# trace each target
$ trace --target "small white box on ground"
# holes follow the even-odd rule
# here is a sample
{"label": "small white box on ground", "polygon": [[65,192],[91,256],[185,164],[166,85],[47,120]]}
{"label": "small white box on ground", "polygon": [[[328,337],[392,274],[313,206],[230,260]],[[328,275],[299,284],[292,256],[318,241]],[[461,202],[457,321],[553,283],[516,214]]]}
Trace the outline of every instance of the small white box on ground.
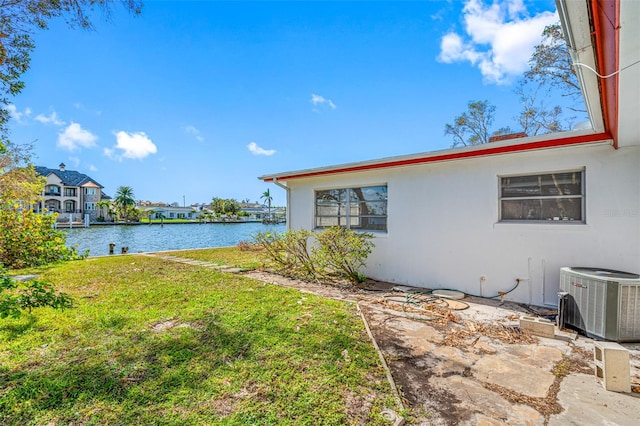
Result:
{"label": "small white box on ground", "polygon": [[615,342],[594,342],[594,350],[595,376],[601,380],[605,389],[609,391],[622,392],[630,392],[630,368],[629,353],[627,349]]}
{"label": "small white box on ground", "polygon": [[532,334],[543,337],[554,338],[555,334],[555,326],[553,322],[549,320],[542,318],[531,317],[525,316],[520,317],[520,328],[527,331]]}

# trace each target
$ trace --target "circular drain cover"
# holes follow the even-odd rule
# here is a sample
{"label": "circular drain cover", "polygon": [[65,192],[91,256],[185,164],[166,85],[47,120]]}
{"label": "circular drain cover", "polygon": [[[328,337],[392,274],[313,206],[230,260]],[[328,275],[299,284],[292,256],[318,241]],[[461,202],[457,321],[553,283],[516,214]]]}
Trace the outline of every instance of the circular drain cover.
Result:
{"label": "circular drain cover", "polygon": [[444,298],[458,300],[465,298],[465,294],[461,292],[452,290],[446,290],[442,289],[440,290],[433,290],[432,293],[433,295]]}

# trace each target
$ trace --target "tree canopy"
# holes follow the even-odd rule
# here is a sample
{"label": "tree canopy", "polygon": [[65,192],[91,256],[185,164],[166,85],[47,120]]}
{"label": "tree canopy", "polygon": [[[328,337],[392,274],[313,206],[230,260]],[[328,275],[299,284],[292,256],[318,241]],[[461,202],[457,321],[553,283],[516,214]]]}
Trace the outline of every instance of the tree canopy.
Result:
{"label": "tree canopy", "polygon": [[529,62],[530,69],[524,75],[526,82],[534,82],[541,86],[548,85],[559,90],[562,95],[567,96],[575,100],[581,96],[581,89],[575,69],[572,65],[572,60],[564,36],[562,28],[559,22],[548,26],[543,30],[541,43],[535,46],[534,51]]}
{"label": "tree canopy", "polygon": [[472,146],[487,143],[490,136],[490,129],[494,121],[495,111],[496,107],[490,104],[487,100],[482,101],[470,101],[468,104],[468,110],[455,118],[454,123],[445,125],[445,135],[450,135],[453,139],[452,147],[461,146]]}
{"label": "tree canopy", "polygon": [[135,199],[133,188],[129,186],[121,186],[117,188],[114,198],[112,202],[116,209],[117,214],[119,214],[121,218],[127,219],[130,213],[134,209],[136,204]]}
{"label": "tree canopy", "polygon": [[6,207],[12,204],[17,203],[27,206],[36,203],[39,199],[46,181],[44,177],[38,175],[33,166],[29,164],[30,160],[30,146],[15,146],[7,140],[5,145],[0,146],[0,207]]}
{"label": "tree canopy", "polygon": [[[567,130],[574,117],[563,116],[563,110],[559,105],[548,106],[544,101],[553,90],[575,101],[581,96],[581,89],[577,78],[560,24],[556,23],[545,27],[542,35],[541,42],[535,46],[534,51],[529,61],[529,69],[517,86],[514,92],[518,96],[521,107],[517,115],[513,118],[523,132],[530,136]],[[490,136],[511,133],[509,125],[492,132],[490,128],[493,124],[496,107],[485,101],[469,101],[467,111],[454,118],[453,123],[445,125],[444,134],[452,137],[452,147],[461,146],[469,146],[488,143]]]}
{"label": "tree canopy", "polygon": [[233,215],[237,214],[240,210],[240,206],[237,200],[233,199],[225,199],[214,197],[212,200],[211,205],[213,212],[217,215]]}

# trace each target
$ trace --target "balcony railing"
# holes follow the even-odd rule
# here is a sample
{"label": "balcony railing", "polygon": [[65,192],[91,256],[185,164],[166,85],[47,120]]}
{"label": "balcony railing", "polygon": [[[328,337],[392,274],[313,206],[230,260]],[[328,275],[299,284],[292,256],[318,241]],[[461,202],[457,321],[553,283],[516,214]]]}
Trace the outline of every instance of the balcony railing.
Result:
{"label": "balcony railing", "polygon": [[85,213],[81,210],[69,210],[61,209],[46,207],[47,211],[47,212],[51,213],[68,214],[80,214]]}

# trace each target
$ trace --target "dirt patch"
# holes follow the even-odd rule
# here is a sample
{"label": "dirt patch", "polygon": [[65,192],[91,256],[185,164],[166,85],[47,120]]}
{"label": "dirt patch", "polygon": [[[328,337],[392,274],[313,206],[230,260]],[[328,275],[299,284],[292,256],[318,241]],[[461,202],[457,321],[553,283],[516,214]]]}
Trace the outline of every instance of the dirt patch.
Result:
{"label": "dirt patch", "polygon": [[153,331],[160,332],[169,329],[173,328],[176,326],[176,322],[173,320],[167,320],[163,321],[157,322],[149,326]]}
{"label": "dirt patch", "polygon": [[346,413],[348,417],[353,424],[358,424],[362,425],[366,424],[374,402],[377,396],[373,394],[366,394],[351,392],[352,391],[346,393],[344,397],[346,408]]}
{"label": "dirt patch", "polygon": [[398,334],[398,322],[394,322],[392,327],[388,326],[389,322],[378,320],[382,315],[374,310],[379,307],[375,302],[371,307],[361,302],[360,306],[372,327],[372,332],[390,367],[391,371],[404,403],[416,416],[411,423],[422,425],[455,425],[460,424],[461,420],[469,419],[472,413],[459,407],[459,397],[443,388],[432,386],[428,378],[435,375],[435,368],[439,360],[430,354],[420,356],[416,354]]}

